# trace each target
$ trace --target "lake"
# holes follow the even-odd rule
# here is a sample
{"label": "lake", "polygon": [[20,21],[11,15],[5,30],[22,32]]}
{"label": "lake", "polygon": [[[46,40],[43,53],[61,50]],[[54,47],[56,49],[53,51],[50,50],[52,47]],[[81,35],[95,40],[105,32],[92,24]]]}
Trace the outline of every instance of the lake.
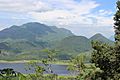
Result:
{"label": "lake", "polygon": [[[18,72],[25,74],[34,73],[34,69],[28,70],[26,70],[26,64],[24,63],[0,63],[0,69],[9,68],[11,68]],[[71,73],[71,72],[67,70],[67,65],[64,65],[52,64],[52,69],[55,74],[62,75],[74,75],[72,74]],[[41,66],[43,66],[43,64],[38,64]],[[46,73],[45,72],[45,74],[46,74]]]}

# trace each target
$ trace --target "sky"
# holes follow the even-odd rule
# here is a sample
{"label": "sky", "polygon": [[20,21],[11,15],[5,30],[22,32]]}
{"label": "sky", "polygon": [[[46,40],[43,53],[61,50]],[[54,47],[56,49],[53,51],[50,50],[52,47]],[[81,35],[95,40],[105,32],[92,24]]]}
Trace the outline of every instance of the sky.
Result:
{"label": "sky", "polygon": [[65,28],[71,30],[74,34],[83,36],[90,37],[97,33],[100,33],[109,38],[110,36],[114,35],[113,22],[114,24],[113,17],[114,13],[115,15],[116,7],[116,0],[0,0],[0,30],[7,28],[13,25],[20,25],[29,22],[39,22],[48,25],[53,26],[53,25],[58,27],[61,28]]}

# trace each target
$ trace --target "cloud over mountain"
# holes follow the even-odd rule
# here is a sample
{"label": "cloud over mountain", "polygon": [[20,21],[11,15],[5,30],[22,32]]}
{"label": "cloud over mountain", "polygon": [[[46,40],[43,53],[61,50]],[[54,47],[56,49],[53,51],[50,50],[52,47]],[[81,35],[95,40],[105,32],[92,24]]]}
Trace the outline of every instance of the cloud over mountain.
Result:
{"label": "cloud over mountain", "polygon": [[[99,7],[103,6],[102,3],[97,2],[97,0],[13,0],[0,0],[0,11],[3,12],[2,16],[3,16],[1,20],[7,20],[8,18],[12,20],[18,23],[31,20],[31,21],[35,21],[43,23],[50,25],[55,25],[59,27],[63,27],[73,30],[68,26],[76,27],[76,24],[78,29],[81,29],[81,27],[85,27],[87,26],[85,25],[89,25],[87,27],[91,28],[94,28],[94,33],[96,32],[96,28],[94,27],[98,27],[100,29],[98,26],[101,26],[101,28],[108,26],[110,26],[110,27],[106,29],[109,30],[106,32],[111,32],[111,25],[112,27],[113,22],[112,17],[113,11],[109,9],[110,10]],[[20,19],[22,21],[16,21],[16,19]],[[104,31],[98,31],[102,33]],[[6,15],[7,15],[7,19],[6,19]],[[80,34],[78,33],[77,33],[75,34]],[[90,34],[89,32],[88,34]]]}

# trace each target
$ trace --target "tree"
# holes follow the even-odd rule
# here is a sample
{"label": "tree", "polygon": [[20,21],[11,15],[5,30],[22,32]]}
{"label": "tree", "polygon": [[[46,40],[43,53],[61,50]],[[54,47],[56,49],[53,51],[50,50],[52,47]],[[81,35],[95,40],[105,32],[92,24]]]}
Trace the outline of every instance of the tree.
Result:
{"label": "tree", "polygon": [[112,80],[110,79],[115,80],[119,80],[120,78],[120,1],[118,0],[116,4],[117,4],[117,10],[114,16],[114,21],[115,21],[114,25],[115,31],[115,44],[114,48],[113,46],[106,45],[108,44],[103,44],[99,42],[92,42],[92,46],[94,50],[93,49],[92,58],[92,62],[95,63],[96,67],[99,67],[102,71],[103,72],[98,75],[100,76],[96,75],[99,77],[101,77],[101,79],[106,80]]}
{"label": "tree", "polygon": [[[52,64],[49,64],[53,62],[56,60],[55,57],[58,51],[54,50],[54,49],[49,50],[49,49],[45,49],[41,51],[47,53],[47,58],[42,60],[42,62],[46,68],[48,69],[48,74],[50,72],[51,74],[54,74],[54,71],[52,70]],[[49,63],[49,62],[51,62]]]}
{"label": "tree", "polygon": [[10,68],[5,68],[7,69],[1,69],[0,72],[0,80],[26,80],[26,77],[22,74],[18,72],[17,72]]}
{"label": "tree", "polygon": [[119,73],[120,73],[120,1],[118,0],[117,3],[117,10],[115,15],[114,18],[115,24],[114,22],[115,34],[115,46],[116,60],[116,72]]}
{"label": "tree", "polygon": [[103,72],[99,74],[99,77],[97,73],[97,77],[94,78],[97,78],[101,77],[101,79],[106,80],[110,79],[108,78],[113,79],[114,77],[116,72],[115,68],[116,70],[115,66],[117,66],[115,64],[116,58],[114,50],[114,47],[110,46],[106,44],[102,44],[101,42],[96,41],[92,42],[92,46],[94,50],[93,49],[92,56],[92,60],[91,58],[92,63],[95,63],[95,66],[100,68],[102,71]]}
{"label": "tree", "polygon": [[76,58],[71,59],[70,63],[68,67],[68,70],[72,72],[73,76],[77,75],[75,78],[75,80],[91,80],[91,79],[94,75],[95,73],[100,72],[100,69],[98,68],[96,68],[94,64],[85,64],[86,56],[82,54],[75,57]]}
{"label": "tree", "polygon": [[[28,70],[32,70],[30,69],[34,68],[35,72],[34,74],[29,74],[29,78],[28,76],[29,80],[58,80],[57,77],[58,79],[58,75],[54,73],[53,69],[52,68],[52,64],[51,63],[55,61],[55,56],[57,52],[57,51],[53,49],[49,50],[50,49],[45,49],[43,50],[42,51],[42,52],[47,53],[47,57],[42,59],[42,62],[43,66],[41,66],[40,67],[39,62],[35,62],[33,61],[28,63],[29,67],[28,65]],[[46,75],[45,77],[44,72],[48,73],[48,75]]]}

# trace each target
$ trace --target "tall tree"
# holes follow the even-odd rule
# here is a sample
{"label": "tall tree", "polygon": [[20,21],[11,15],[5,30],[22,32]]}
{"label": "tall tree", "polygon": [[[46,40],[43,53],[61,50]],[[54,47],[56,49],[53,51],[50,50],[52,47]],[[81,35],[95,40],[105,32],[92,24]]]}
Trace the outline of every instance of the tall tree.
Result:
{"label": "tall tree", "polygon": [[106,44],[103,44],[97,41],[93,41],[95,42],[92,42],[92,46],[94,50],[93,49],[92,56],[92,63],[95,63],[95,66],[100,68],[102,71],[102,73],[98,74],[96,74],[95,78],[94,76],[95,80],[99,78],[100,76],[102,80],[108,80],[110,79],[108,78],[113,79],[115,71],[114,65],[115,66],[114,64],[116,59],[114,55],[114,51],[113,53],[114,49],[114,48]]}
{"label": "tall tree", "polygon": [[120,1],[118,0],[117,3],[117,11],[114,16],[114,21],[115,21],[114,25],[115,31],[115,40],[117,45],[120,41]]}
{"label": "tall tree", "polygon": [[118,0],[117,3],[117,10],[114,17],[115,24],[114,22],[115,34],[115,48],[116,62],[116,69],[119,74],[120,72],[120,1]]}

